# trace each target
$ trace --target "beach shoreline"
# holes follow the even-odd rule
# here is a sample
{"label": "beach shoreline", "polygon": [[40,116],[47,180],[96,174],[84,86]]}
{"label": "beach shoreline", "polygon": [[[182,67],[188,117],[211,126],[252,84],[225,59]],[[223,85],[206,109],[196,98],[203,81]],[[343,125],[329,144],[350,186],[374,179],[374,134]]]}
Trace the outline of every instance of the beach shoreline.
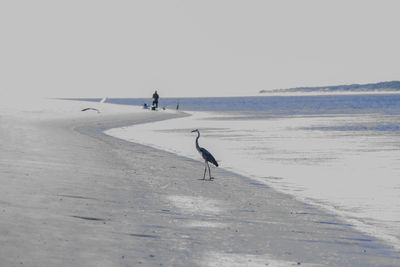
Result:
{"label": "beach shoreline", "polygon": [[[197,160],[201,159],[194,147],[195,135],[190,133],[192,129],[200,129],[202,136],[199,143],[211,152],[223,168],[265,184],[281,192],[294,196],[300,201],[313,204],[338,215],[361,231],[390,243],[399,251],[400,246],[397,220],[398,208],[390,203],[397,203],[398,176],[394,167],[397,163],[398,151],[395,145],[398,141],[396,131],[398,115],[386,116],[378,112],[361,114],[325,114],[317,113],[313,116],[296,114],[292,116],[270,116],[264,113],[249,113],[245,112],[234,114],[227,112],[205,111],[190,111],[192,116],[149,124],[108,130],[107,134],[133,142],[143,144]],[[378,110],[384,114],[387,110],[386,106],[380,106]]]}
{"label": "beach shoreline", "polygon": [[3,245],[0,256],[4,264],[11,266],[23,264],[29,266],[130,266],[142,264],[146,266],[164,265],[185,266],[230,266],[239,265],[262,266],[269,264],[273,266],[301,265],[306,266],[395,266],[400,264],[400,257],[391,247],[377,239],[359,232],[338,217],[306,203],[299,202],[289,195],[283,194],[243,176],[221,169],[213,169],[216,178],[214,182],[202,181],[203,163],[146,146],[111,137],[103,133],[106,129],[176,117],[175,113],[142,111],[105,115],[90,114],[81,119],[76,113],[73,117],[56,116],[43,120],[43,114],[33,115],[32,119],[1,114],[1,135],[2,153],[0,170],[3,184],[0,201],[3,207],[3,217],[0,223]]}

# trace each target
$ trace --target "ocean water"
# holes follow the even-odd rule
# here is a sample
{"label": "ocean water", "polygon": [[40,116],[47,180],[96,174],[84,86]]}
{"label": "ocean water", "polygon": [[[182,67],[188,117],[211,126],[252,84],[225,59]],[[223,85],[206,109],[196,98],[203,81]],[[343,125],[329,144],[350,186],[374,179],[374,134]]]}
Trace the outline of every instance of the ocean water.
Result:
{"label": "ocean water", "polygon": [[[341,216],[360,230],[386,240],[400,250],[400,94],[382,95],[371,95],[272,96],[223,98],[187,98],[179,100],[179,107],[191,115],[187,117],[108,130],[107,134],[130,141],[141,143],[201,161],[194,145],[196,134],[190,133],[193,128],[201,131],[200,145],[206,148],[215,156],[221,167],[247,176],[253,179],[271,186],[278,190],[292,195],[299,199],[322,207]],[[109,99],[107,102],[142,105],[146,99]],[[178,99],[161,99],[160,105],[175,109]],[[194,180],[199,177],[187,177]]]}

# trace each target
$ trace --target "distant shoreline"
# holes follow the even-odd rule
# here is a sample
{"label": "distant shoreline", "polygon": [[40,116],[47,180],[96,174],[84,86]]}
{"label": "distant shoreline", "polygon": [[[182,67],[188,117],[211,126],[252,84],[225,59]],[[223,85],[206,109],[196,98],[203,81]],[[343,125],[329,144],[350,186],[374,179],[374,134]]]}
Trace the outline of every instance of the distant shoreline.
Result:
{"label": "distant shoreline", "polygon": [[304,91],[281,91],[283,92],[276,91],[273,91],[269,92],[260,92],[261,96],[316,96],[337,95],[383,95],[400,94],[400,91],[312,91],[308,92]]}
{"label": "distant shoreline", "polygon": [[343,93],[347,92],[354,93],[371,93],[396,92],[396,93],[400,92],[400,81],[388,81],[384,82],[364,84],[339,85],[327,86],[303,87],[288,88],[286,89],[262,90],[258,93],[294,93],[298,92],[305,93]]}
{"label": "distant shoreline", "polygon": [[[400,91],[337,91],[335,92],[323,91],[308,92],[300,91],[294,92],[282,91],[267,91],[253,95],[233,96],[212,96],[206,97],[202,96],[194,97],[165,97],[161,99],[175,100],[174,101],[189,99],[209,99],[232,98],[241,98],[252,97],[254,98],[268,96],[312,96],[341,95],[392,95],[390,94],[396,95],[400,94]],[[115,103],[109,101],[117,100],[136,99],[138,100],[149,101],[149,98],[141,97],[109,97],[107,103],[113,103],[115,104],[130,105],[126,103]],[[55,98],[53,99],[60,100],[85,101],[94,102],[98,102],[102,99],[94,97],[95,98]],[[137,106],[142,106],[142,104],[137,104]]]}

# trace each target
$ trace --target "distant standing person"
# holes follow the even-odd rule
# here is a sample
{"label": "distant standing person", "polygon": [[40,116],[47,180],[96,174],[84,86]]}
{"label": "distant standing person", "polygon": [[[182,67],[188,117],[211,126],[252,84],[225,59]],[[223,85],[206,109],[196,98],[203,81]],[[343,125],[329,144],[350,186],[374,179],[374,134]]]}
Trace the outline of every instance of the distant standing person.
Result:
{"label": "distant standing person", "polygon": [[158,108],[158,102],[159,96],[157,92],[157,90],[156,90],[153,95],[153,107]]}

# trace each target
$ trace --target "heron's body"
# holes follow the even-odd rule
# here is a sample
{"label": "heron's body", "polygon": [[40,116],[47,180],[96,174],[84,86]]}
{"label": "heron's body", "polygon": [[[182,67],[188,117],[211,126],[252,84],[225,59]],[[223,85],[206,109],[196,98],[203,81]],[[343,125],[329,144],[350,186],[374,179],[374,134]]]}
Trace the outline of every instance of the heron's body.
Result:
{"label": "heron's body", "polygon": [[198,135],[196,139],[196,148],[204,160],[205,162],[205,169],[203,177],[203,181],[205,178],[205,176],[207,168],[208,166],[209,173],[209,177],[211,181],[212,179],[210,169],[208,162],[210,162],[216,166],[217,167],[218,167],[218,163],[217,162],[211,153],[207,150],[206,149],[199,146],[198,141],[200,137],[200,133],[198,129],[191,131],[193,132],[197,132]]}

